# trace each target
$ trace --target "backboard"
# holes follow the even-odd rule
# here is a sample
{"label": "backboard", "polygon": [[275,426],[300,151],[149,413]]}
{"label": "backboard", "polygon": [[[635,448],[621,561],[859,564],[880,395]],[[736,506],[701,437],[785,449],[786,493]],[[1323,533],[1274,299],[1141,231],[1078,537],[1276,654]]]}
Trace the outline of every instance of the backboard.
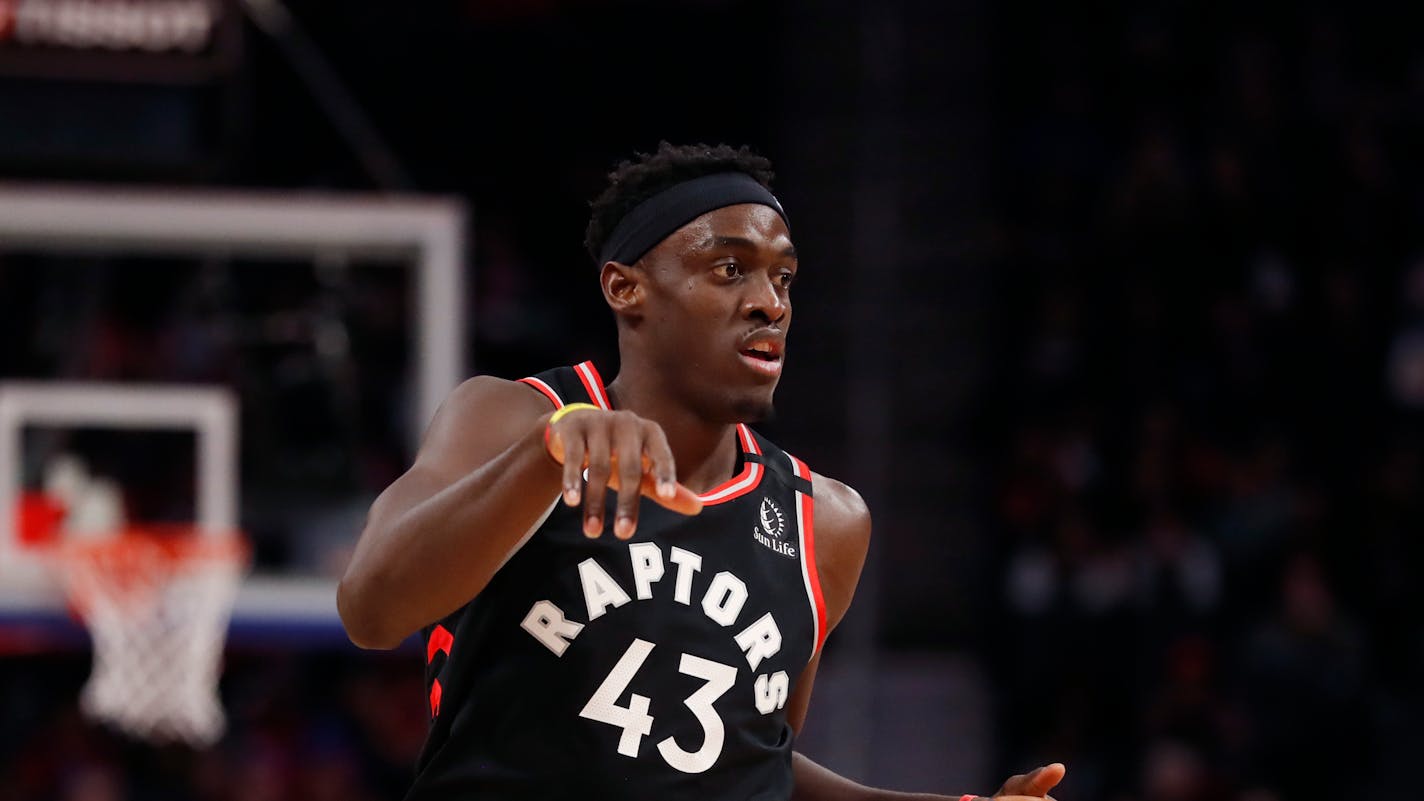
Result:
{"label": "backboard", "polygon": [[[6,270],[5,253],[46,254],[39,258],[107,259],[105,276],[121,286],[131,281],[144,293],[155,273],[127,275],[128,263],[110,257],[161,260],[165,277],[212,268],[220,260],[225,274],[245,273],[258,284],[287,270],[318,272],[336,262],[342,275],[400,273],[403,288],[392,296],[405,307],[398,317],[411,329],[392,336],[403,345],[399,436],[411,452],[439,402],[467,373],[465,351],[464,208],[452,199],[367,197],[20,186],[0,184],[0,271]],[[243,500],[243,416],[255,413],[243,400],[265,376],[226,383],[196,383],[180,377],[162,382],[75,381],[63,374],[27,376],[22,380],[0,380],[0,647],[83,642],[83,629],[67,611],[59,587],[19,546],[14,511],[27,475],[33,483],[35,454],[25,455],[26,431],[80,429],[187,432],[192,440],[193,522],[213,530],[271,529],[275,519],[296,534],[288,547],[299,553],[313,520],[285,513],[284,497]],[[334,566],[296,559],[294,569],[268,570],[260,564],[240,590],[232,621],[232,641],[300,646],[345,643],[336,613]],[[312,349],[328,348],[332,333],[319,321],[282,336],[299,339],[310,334]],[[355,539],[361,521],[350,514],[317,526]],[[367,356],[360,342],[343,344],[346,362],[358,363]],[[281,431],[263,444],[268,461],[282,456]],[[227,335],[237,339],[257,336],[238,324],[227,324]],[[362,499],[354,497],[345,508],[359,508]]]}

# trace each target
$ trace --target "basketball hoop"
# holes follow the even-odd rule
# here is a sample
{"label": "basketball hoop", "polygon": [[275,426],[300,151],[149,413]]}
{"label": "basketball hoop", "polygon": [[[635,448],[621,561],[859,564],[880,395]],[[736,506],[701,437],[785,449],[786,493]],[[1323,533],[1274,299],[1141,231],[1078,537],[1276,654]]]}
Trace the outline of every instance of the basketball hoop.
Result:
{"label": "basketball hoop", "polygon": [[181,741],[197,747],[212,745],[222,734],[226,724],[217,691],[222,651],[234,600],[249,559],[249,546],[240,536],[200,531],[195,526],[131,527],[109,538],[70,540],[51,551],[66,593],[92,635],[94,652],[93,671],[81,694],[81,709],[90,716],[150,742]]}

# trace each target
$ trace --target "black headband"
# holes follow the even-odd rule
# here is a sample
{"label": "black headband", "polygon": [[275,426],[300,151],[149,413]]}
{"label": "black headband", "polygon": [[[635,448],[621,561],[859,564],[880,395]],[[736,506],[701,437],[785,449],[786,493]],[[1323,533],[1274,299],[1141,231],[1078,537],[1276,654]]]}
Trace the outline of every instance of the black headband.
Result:
{"label": "black headband", "polygon": [[643,201],[623,217],[605,242],[600,252],[599,267],[610,261],[632,265],[656,245],[679,228],[707,212],[728,206],[746,203],[766,205],[776,211],[789,226],[785,213],[775,196],[750,175],[740,172],[728,172],[702,176],[673,186]]}

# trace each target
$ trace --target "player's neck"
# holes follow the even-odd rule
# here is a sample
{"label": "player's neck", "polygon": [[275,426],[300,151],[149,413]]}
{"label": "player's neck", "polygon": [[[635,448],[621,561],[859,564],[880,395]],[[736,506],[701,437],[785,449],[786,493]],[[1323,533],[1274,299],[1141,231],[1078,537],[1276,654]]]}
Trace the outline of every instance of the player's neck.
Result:
{"label": "player's neck", "polygon": [[716,487],[732,477],[741,447],[732,424],[710,423],[687,406],[668,395],[622,373],[606,386],[614,409],[626,410],[657,423],[662,427],[675,460],[679,482],[697,492],[705,492]]}

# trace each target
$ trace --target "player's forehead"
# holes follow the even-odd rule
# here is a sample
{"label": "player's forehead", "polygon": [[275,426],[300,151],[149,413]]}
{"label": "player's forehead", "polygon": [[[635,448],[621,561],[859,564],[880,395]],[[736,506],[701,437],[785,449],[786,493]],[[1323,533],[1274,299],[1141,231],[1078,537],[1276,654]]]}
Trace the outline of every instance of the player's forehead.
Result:
{"label": "player's forehead", "polygon": [[771,207],[755,203],[744,203],[725,207],[706,212],[680,228],[656,247],[665,255],[677,257],[692,257],[709,251],[729,248],[750,250],[794,258],[795,252],[788,228],[780,215]]}

